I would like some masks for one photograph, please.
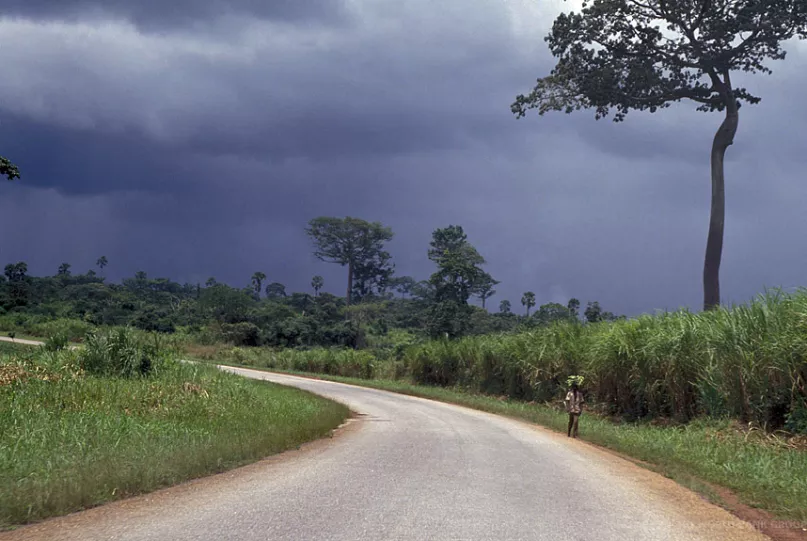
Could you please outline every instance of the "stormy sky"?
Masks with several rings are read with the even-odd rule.
[[[23,181],[0,184],[0,263],[26,260],[33,275],[52,274],[63,260],[79,272],[91,268],[100,254],[109,257],[108,277],[114,281],[138,271],[194,283],[212,276],[240,287],[258,269],[293,290],[308,290],[312,274],[325,275],[327,291],[343,292],[344,269],[315,260],[303,230],[308,220],[319,215],[355,216],[388,224],[397,234],[390,247],[399,274],[425,278],[434,270],[425,255],[433,228],[461,224],[501,284],[491,306],[506,298],[520,310],[521,292],[533,290],[539,302],[598,299],[605,309],[629,315],[701,304],[701,273],[709,210],[709,149],[720,115],[698,113],[688,103],[654,114],[632,114],[623,124],[595,120],[592,112],[513,118],[509,103],[554,65],[543,39],[557,13],[576,4],[557,0],[147,0],[0,0],[0,152],[20,165]],[[789,43],[787,60],[773,64],[774,75],[741,78],[741,83],[763,98],[762,104],[742,108],[739,135],[727,155],[727,215],[722,280],[725,301],[745,301],[767,287],[807,285],[807,181],[803,130],[807,122],[805,43]]]

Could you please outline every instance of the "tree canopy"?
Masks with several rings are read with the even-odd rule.
[[[370,222],[356,218],[320,217],[310,220],[306,233],[313,241],[315,248],[314,254],[319,260],[341,264],[348,267],[348,280],[346,292],[347,305],[351,303],[354,290],[354,286],[358,285],[360,293],[366,294],[380,287],[387,287],[385,282],[392,274],[389,266],[390,256],[384,249],[384,244],[393,238],[393,231],[378,222]]]
[[[5,176],[7,180],[12,181],[20,178],[20,175],[18,167],[5,157],[0,156],[0,176]]]

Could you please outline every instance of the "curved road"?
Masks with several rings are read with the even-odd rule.
[[[664,478],[588,445],[521,422],[456,406],[342,384],[248,370],[226,368],[240,374],[298,387],[341,401],[361,415],[333,437],[241,469],[24,528],[0,536],[0,540],[96,540],[155,541],[396,540],[667,540],[674,541],[731,539],[737,541],[766,539],[748,524]]]

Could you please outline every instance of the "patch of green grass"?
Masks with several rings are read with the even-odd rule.
[[[641,423],[615,423],[608,419],[585,413],[580,421],[580,438],[651,464],[655,470],[715,500],[719,500],[703,481],[731,489],[743,503],[764,509],[783,519],[807,521],[807,451],[774,445],[767,440],[747,439],[726,420],[695,421],[679,427],[664,427]],[[548,406],[469,393],[457,389],[416,385],[404,381],[372,380],[317,374],[318,378],[442,401],[532,422],[565,434],[567,426],[567,415]],[[312,376],[308,372],[284,372]]]
[[[34,352],[38,346],[34,346],[17,343],[13,343],[2,341],[0,341],[0,356],[6,355],[23,354],[30,354]]]
[[[0,356],[0,528],[62,514],[236,467],[330,434],[349,414],[347,407],[303,391],[223,373],[212,367],[171,362],[161,363],[150,377],[123,378],[87,375],[77,366],[78,353],[66,351],[25,356]]]

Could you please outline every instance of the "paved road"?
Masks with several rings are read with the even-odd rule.
[[[44,344],[43,342],[39,341],[34,341],[25,339],[21,339],[17,338],[13,339],[7,336],[0,336],[0,341],[19,344],[25,345],[36,346],[40,346]]]
[[[341,384],[230,368],[237,373],[306,389],[341,401],[362,415],[332,438],[235,471],[0,535],[0,540],[123,540],[128,541],[241,540],[245,541],[306,540],[552,540],[737,540],[766,539],[749,525],[668,480],[593,447],[520,422],[451,405]]]

